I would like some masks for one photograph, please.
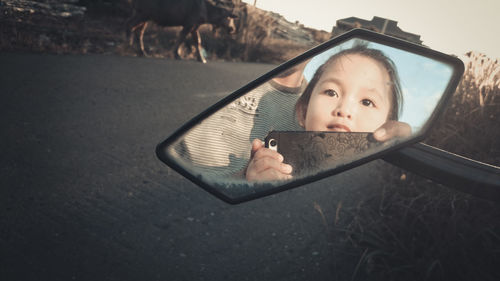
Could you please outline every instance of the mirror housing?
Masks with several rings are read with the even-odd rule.
[[[422,46],[388,36],[362,29],[354,29],[320,45],[288,61],[246,85],[218,102],[188,122],[157,146],[156,153],[160,160],[193,182],[227,203],[236,204],[287,190],[350,169],[381,157],[391,152],[422,140],[440,115],[454,92],[464,72],[464,65],[458,58],[438,52]],[[416,86],[418,93],[413,96],[405,96],[405,104],[409,100],[411,105],[403,109],[403,118],[411,127],[411,134],[382,143],[382,142],[359,149],[352,145],[356,130],[350,128],[338,130],[334,133],[317,130],[308,133],[315,137],[328,136],[319,143],[336,143],[331,147],[318,145],[327,149],[322,155],[330,155],[334,161],[326,162],[322,160],[317,169],[294,176],[286,180],[249,182],[245,176],[250,154],[252,139],[245,139],[248,145],[243,156],[237,153],[231,155],[231,143],[210,147],[211,138],[222,135],[214,130],[218,123],[209,121],[220,113],[237,103],[250,113],[256,114],[259,109],[259,101],[242,105],[241,99],[264,86],[273,79],[300,65],[305,65],[304,76],[309,73],[308,81],[312,85],[317,70],[336,54],[342,53],[344,49],[349,49],[360,42],[376,46],[369,48],[377,49],[389,54],[390,59],[396,60],[396,65],[403,65],[402,82],[401,88]],[[308,128],[306,123],[305,132],[292,132],[288,129],[281,135],[289,135],[299,147],[312,146],[312,137],[304,138]],[[210,164],[213,154],[217,149],[226,150],[228,161],[215,165]],[[414,115],[425,115],[420,119],[404,116],[405,110],[412,107],[417,109]],[[367,133],[362,143],[377,143],[373,138],[372,129],[360,131]],[[345,157],[347,150],[341,145],[341,158],[338,153],[339,144],[345,143],[348,138],[349,146],[354,148],[355,153],[351,152]],[[429,110],[424,113],[422,97],[432,101]],[[240,159],[240,166],[234,165],[230,157]],[[196,149],[190,149],[190,143],[198,143]],[[372,106],[363,98],[363,106]],[[299,158],[310,158],[308,154],[302,154]],[[231,175],[222,173],[234,169]],[[402,89],[402,92],[409,92],[414,89]],[[297,155],[297,150],[292,150],[292,155]],[[302,120],[291,120],[300,124]],[[377,100],[374,104],[382,104]],[[435,67],[435,72],[429,71]]]

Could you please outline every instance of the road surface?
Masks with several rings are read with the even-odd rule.
[[[358,192],[369,192],[369,187],[376,183],[373,178],[375,164],[369,164],[334,177],[265,198],[233,206],[222,202],[170,169],[157,159],[154,152],[155,146],[182,124],[213,103],[273,67],[265,64],[210,62],[204,65],[197,62],[96,55],[70,56],[0,53],[0,126],[2,134],[0,144],[0,280],[332,280],[349,278],[356,264],[342,265],[332,232],[338,203],[353,197]]]

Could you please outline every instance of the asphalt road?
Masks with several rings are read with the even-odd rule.
[[[203,65],[197,62],[93,55],[79,56],[65,56],[0,53],[0,280],[334,280],[349,277],[356,264],[343,265],[334,246],[335,238],[331,232],[338,203],[355,197],[356,193],[369,191],[377,163],[369,164],[334,177],[265,198],[233,206],[224,203],[182,177],[159,161],[154,154],[155,146],[186,121],[225,95],[271,69],[273,65],[213,62]]]

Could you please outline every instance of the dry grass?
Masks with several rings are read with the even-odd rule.
[[[497,60],[490,59],[480,54],[468,53],[463,59],[466,65],[464,77],[458,87],[448,108],[425,142],[431,145],[474,159],[495,165],[500,167],[500,128],[499,124],[500,118],[500,66]]]
[[[497,269],[500,264],[500,206],[494,203],[476,199],[430,182],[411,174],[403,183],[396,177],[375,189],[373,195],[359,201],[357,205],[344,208],[344,212],[349,218],[342,227],[336,229],[337,235],[343,236],[348,243],[347,250],[351,255],[352,262],[358,266],[352,272],[353,280],[363,280],[367,278],[379,280],[499,280],[500,274]],[[400,172],[396,168],[392,173],[396,174]]]

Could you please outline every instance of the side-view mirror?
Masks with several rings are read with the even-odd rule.
[[[163,162],[220,199],[233,204],[250,200],[279,192],[342,172],[381,157],[391,152],[422,140],[443,110],[458,84],[464,71],[464,65],[458,58],[435,51],[420,45],[361,29],[356,29],[328,41],[283,64],[234,92],[188,122],[157,146],[156,154]]]

